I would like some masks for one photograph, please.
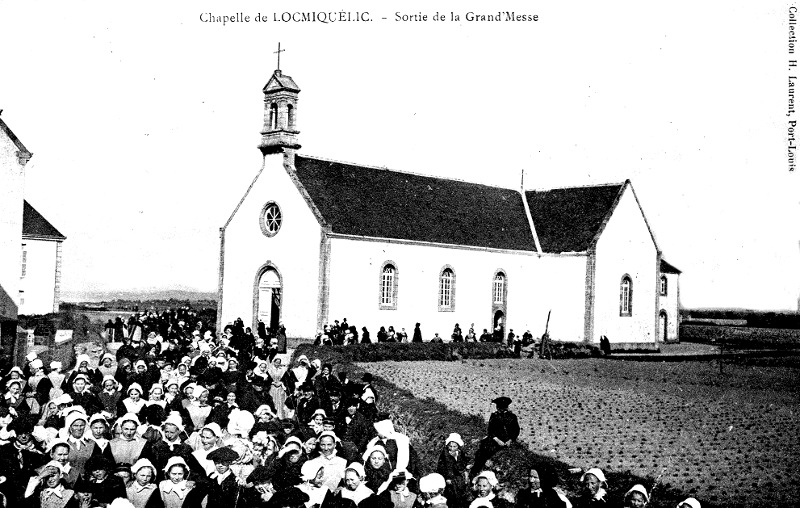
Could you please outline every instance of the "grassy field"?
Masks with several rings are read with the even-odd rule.
[[[721,341],[737,347],[752,348],[800,349],[800,329],[762,328],[752,327],[730,326],[700,325],[680,325],[680,340],[685,341],[705,343]]]
[[[673,488],[718,506],[793,506],[800,497],[800,484],[794,482],[795,460],[800,454],[800,425],[797,415],[800,410],[800,372],[797,360],[782,360],[778,366],[725,365],[721,375],[715,362],[656,363],[592,360],[546,362],[539,360],[469,360],[461,362],[379,362],[360,366],[422,398],[431,397],[451,408],[470,415],[489,418],[491,398],[503,394],[514,399],[511,409],[518,415],[522,428],[522,438],[533,451],[579,468],[599,467],[610,472],[629,472],[652,479],[648,490]]]

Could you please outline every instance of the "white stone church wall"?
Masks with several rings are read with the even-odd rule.
[[[532,263],[533,277],[536,283],[533,287],[533,299],[535,303],[528,311],[533,322],[531,332],[537,338],[543,334],[547,323],[547,315],[550,311],[549,334],[553,341],[582,342],[584,338],[585,292],[586,256],[544,256]]]
[[[346,319],[360,330],[366,325],[374,341],[380,326],[393,326],[398,332],[402,327],[412,336],[415,322],[420,322],[424,340],[430,340],[436,333],[448,341],[456,322],[465,334],[473,322],[478,336],[485,328],[491,332],[493,324],[492,283],[497,270],[502,269],[507,276],[506,335],[511,328],[519,336],[528,328],[536,336],[543,334],[548,309],[555,307],[549,330],[565,340],[581,340],[583,327],[583,286],[585,261],[581,258],[561,259],[540,259],[533,253],[488,252],[483,250],[380,241],[365,241],[334,237],[331,247],[330,308],[329,321]],[[379,304],[381,267],[387,260],[396,264],[398,281],[397,306],[396,310],[381,310]],[[455,272],[455,305],[453,311],[440,311],[438,304],[440,272],[446,265]],[[552,289],[554,280],[569,281],[575,284],[573,293],[564,288]]]
[[[19,313],[29,315],[50,313],[54,311],[55,283],[58,241],[51,241],[26,239],[22,241],[26,255],[26,265],[25,276],[20,279],[20,300]]]
[[[593,342],[598,343],[602,335],[607,336],[611,344],[627,342],[627,347],[655,347],[656,339],[655,333],[658,266],[657,251],[632,191],[628,186],[597,243],[596,253],[595,304]],[[631,276],[633,285],[632,316],[620,316],[620,284],[624,274]]]
[[[283,167],[283,154],[273,154],[266,157],[265,168],[249,194],[226,229],[222,311],[220,323],[224,326],[238,317],[242,318],[246,326],[252,326],[254,285],[258,269],[268,262],[273,263],[283,279],[281,319],[287,328],[287,334],[291,337],[312,337],[316,331],[316,323],[320,246],[320,225]],[[273,201],[280,206],[283,217],[282,227],[274,237],[267,237],[262,232],[258,221],[262,210],[268,201]]]

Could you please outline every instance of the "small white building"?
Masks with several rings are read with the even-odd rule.
[[[405,328],[410,337],[416,322],[420,322],[424,339],[449,336],[456,322],[465,332],[473,322],[478,335],[499,326],[520,336],[527,329],[538,338],[544,331],[550,314],[549,331],[553,340],[596,343],[606,335],[614,349],[657,349],[664,328],[677,330],[677,272],[667,274],[676,298],[667,300],[660,296],[662,256],[630,181],[607,185],[541,190],[509,189],[323,159],[298,153],[297,106],[300,89],[291,78],[276,70],[265,87],[265,117],[261,145],[263,164],[220,232],[218,329],[240,316],[254,330],[259,320],[274,328],[283,322],[289,336],[312,338],[323,325],[344,318],[359,329],[366,326],[373,338],[380,326]],[[659,328],[661,310],[666,312],[667,324]]]
[[[680,314],[679,275],[682,272],[662,258],[660,266],[661,274],[659,280],[659,305],[660,303],[658,328],[659,332],[659,340],[663,342],[679,342],[679,336]]]
[[[62,243],[66,238],[46,219],[25,200],[24,205],[22,240],[22,256],[20,276],[20,283],[19,314],[30,315],[58,312],[60,300],[60,288]]]
[[[17,337],[17,319],[19,307],[20,271],[20,243],[22,236],[25,167],[32,155],[0,117],[0,336],[4,349],[11,347]]]

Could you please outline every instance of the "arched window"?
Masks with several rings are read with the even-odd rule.
[[[287,108],[288,130],[294,130],[295,126],[295,119],[294,108],[292,104],[287,104]]]
[[[379,309],[393,310],[397,308],[397,295],[398,273],[395,262],[387,261],[382,265],[380,275],[379,300]]]
[[[667,286],[668,282],[667,281],[667,277],[663,274],[660,278],[660,295],[665,296],[667,295]]]
[[[627,274],[622,277],[620,285],[620,316],[632,316],[632,278]]]
[[[499,305],[504,304],[505,300],[505,292],[506,278],[504,272],[499,272],[495,274],[493,285],[493,303]]]
[[[273,102],[270,107],[270,121],[269,125],[271,130],[276,130],[278,127],[278,104]]]
[[[454,311],[455,303],[455,277],[453,269],[448,266],[444,267],[440,273],[439,281],[438,304],[439,311],[442,312]]]

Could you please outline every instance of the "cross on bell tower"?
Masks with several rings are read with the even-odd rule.
[[[287,149],[299,149],[300,145],[297,141],[297,136],[299,132],[296,127],[297,117],[297,105],[300,89],[291,77],[283,74],[280,69],[280,54],[286,50],[281,48],[279,42],[277,51],[272,53],[277,55],[277,68],[263,89],[264,97],[264,123],[261,133],[261,141],[258,147],[264,155],[283,152]]]
[[[281,50],[280,43],[279,41],[278,46],[278,50],[275,52],[272,53],[277,54],[277,70],[280,71],[280,53],[286,51],[285,49]]]

